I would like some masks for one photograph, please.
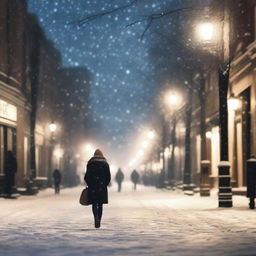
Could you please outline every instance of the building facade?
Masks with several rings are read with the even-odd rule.
[[[16,187],[25,187],[28,180],[33,180],[39,187],[51,184],[52,172],[54,168],[64,169],[64,153],[68,150],[70,145],[66,142],[71,140],[66,136],[70,136],[82,140],[79,136],[72,136],[75,131],[74,118],[77,128],[79,124],[86,124],[87,115],[81,116],[82,112],[88,115],[88,96],[90,85],[90,76],[87,69],[74,72],[72,68],[68,77],[67,70],[62,68],[61,57],[60,53],[55,47],[51,41],[47,39],[35,16],[27,12],[27,5],[25,0],[2,0],[0,4],[0,116],[0,194],[4,189],[4,168],[7,151],[11,150],[16,154],[18,169],[16,175]],[[72,96],[72,100],[68,100],[67,95],[62,92],[69,85],[70,94],[75,89],[76,94]],[[86,134],[87,130],[85,126],[80,125],[79,132]],[[48,126],[53,123],[57,126],[56,131],[51,131]],[[76,103],[74,111],[71,107],[72,102]],[[81,83],[76,83],[77,79],[81,79]],[[75,166],[73,159],[69,163]]]

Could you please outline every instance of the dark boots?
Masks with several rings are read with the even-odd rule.
[[[100,228],[100,219],[97,218],[93,219],[95,220],[95,228]]]

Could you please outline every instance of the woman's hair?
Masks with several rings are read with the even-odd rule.
[[[95,156],[99,156],[104,157],[103,153],[102,152],[100,149],[96,149],[94,155]]]

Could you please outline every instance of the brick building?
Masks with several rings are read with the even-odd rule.
[[[75,112],[66,106],[64,116],[62,103],[67,100],[62,92],[67,83],[63,77],[63,73],[68,73],[68,69],[62,70],[61,56],[59,51],[55,47],[52,42],[47,39],[35,16],[27,12],[26,0],[2,0],[0,5],[0,122],[0,190],[2,190],[4,183],[4,163],[7,151],[11,150],[16,154],[18,166],[18,170],[16,176],[16,182],[17,186],[25,186],[27,178],[32,178],[40,186],[46,186],[47,180],[51,179],[51,172],[53,168],[63,168],[64,163],[63,156],[68,148],[65,148],[66,142],[71,133],[68,133],[74,123],[66,121],[76,118],[77,120],[76,124],[78,127],[79,121],[85,125],[87,116],[83,116],[81,120],[81,112],[88,113],[88,96],[90,84],[90,74],[85,68],[79,72],[84,74],[82,84],[78,83],[76,90],[78,90],[79,84],[83,92],[79,91],[73,96],[72,101],[81,104],[80,98],[84,97],[81,109],[77,104]],[[76,79],[80,79],[79,74],[71,69],[69,79],[70,91],[75,90],[74,86]],[[54,133],[50,131],[49,126],[53,122],[58,126]],[[84,126],[80,128],[86,133],[87,128]],[[82,138],[78,136],[78,140]]]
[[[211,49],[208,57],[212,62],[209,70],[204,71],[205,81],[206,117],[206,156],[210,163],[210,170],[211,186],[218,186],[218,165],[220,161],[220,144],[219,121],[219,102],[218,73],[220,65],[223,63],[225,55],[229,56],[231,60],[231,66],[228,93],[228,104],[231,98],[239,98],[241,103],[240,107],[236,110],[229,108],[228,113],[229,118],[228,123],[228,136],[229,160],[231,167],[231,181],[233,187],[242,187],[246,185],[246,162],[250,157],[251,154],[255,154],[255,113],[255,79],[254,68],[255,24],[255,1],[245,0],[226,1],[214,0],[212,3],[208,20],[210,22],[215,22],[216,35],[219,42],[210,45]],[[193,144],[198,156],[200,155],[200,134],[194,130],[193,137],[197,140]],[[200,157],[197,157],[193,163],[193,169],[199,169]],[[198,104],[198,110],[195,110],[194,115],[196,117],[196,111],[200,111],[200,105]],[[196,126],[196,121],[194,121],[194,126]],[[198,121],[198,117],[194,119]]]
[[[30,126],[30,117],[31,107],[29,95],[30,95],[30,87],[26,80],[25,67],[26,67],[25,36],[24,30],[26,22],[26,5],[25,1],[13,1],[5,0],[0,2],[0,89],[0,145],[0,174],[3,178],[4,168],[4,161],[7,151],[11,150],[16,153],[18,164],[18,171],[16,176],[18,185],[22,185],[24,173],[29,167],[29,152]]]

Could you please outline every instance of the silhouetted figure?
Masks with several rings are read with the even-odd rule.
[[[54,184],[55,190],[55,194],[59,194],[60,192],[60,185],[62,177],[61,172],[57,169],[55,169],[53,173]]]
[[[134,184],[134,190],[136,190],[136,186],[139,181],[140,176],[138,172],[135,170],[131,173],[131,180]]]
[[[121,169],[119,168],[116,174],[115,179],[118,185],[118,192],[121,192],[122,184],[122,183],[124,179],[124,175]]]
[[[12,189],[15,184],[15,174],[17,171],[17,161],[12,151],[8,151],[7,154],[4,164],[5,182],[5,193],[7,198],[11,198],[12,193]]]
[[[95,229],[100,227],[103,209],[103,204],[108,204],[108,192],[107,187],[110,183],[111,177],[109,166],[102,152],[98,148],[95,152],[93,157],[89,160],[87,166],[87,170],[84,179],[88,187],[88,192],[89,204],[92,204],[92,209],[94,217],[95,225]]]

